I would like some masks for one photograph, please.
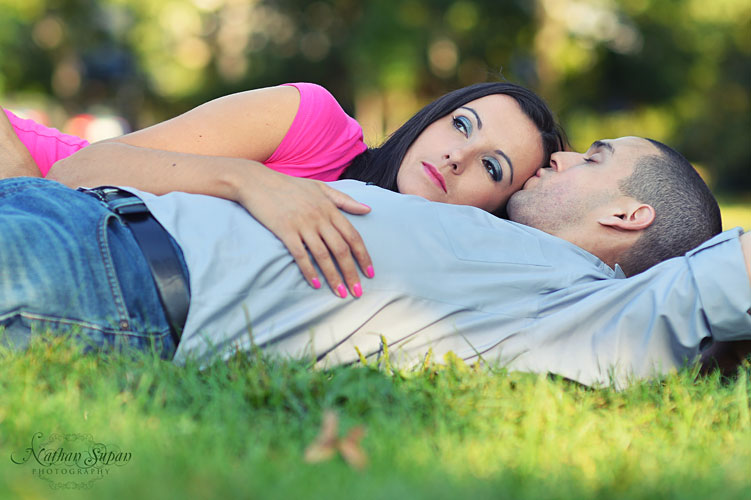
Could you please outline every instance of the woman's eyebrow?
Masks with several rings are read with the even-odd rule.
[[[471,112],[475,117],[477,122],[478,128],[478,129],[482,129],[483,126],[482,121],[479,116],[477,112],[472,108],[465,106],[463,106],[458,109],[463,109]]]
[[[511,160],[507,154],[501,150],[495,150],[495,153],[501,156],[505,159],[509,166],[510,174],[510,184],[513,184],[513,180],[514,170],[513,164]]]

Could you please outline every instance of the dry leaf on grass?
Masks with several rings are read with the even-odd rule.
[[[367,432],[363,426],[353,427],[344,438],[338,438],[338,416],[332,411],[325,411],[319,434],[306,450],[304,456],[304,460],[309,463],[318,463],[332,459],[338,452],[347,464],[356,469],[363,469],[367,464],[368,460],[367,456],[360,446],[360,442]]]

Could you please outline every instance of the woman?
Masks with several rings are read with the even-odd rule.
[[[372,264],[361,238],[338,209],[354,214],[366,214],[369,209],[321,182],[343,178],[357,179],[405,194],[413,194],[434,201],[475,206],[496,214],[502,211],[508,198],[556,151],[563,147],[563,138],[547,106],[532,92],[511,83],[482,83],[456,90],[427,105],[391,136],[380,148],[366,149],[359,124],[345,114],[329,93],[315,84],[293,84],[238,93],[211,101],[175,118],[119,138],[94,144],[55,164],[47,176],[73,187],[81,185],[127,185],[159,194],[174,191],[200,193],[237,201],[276,235],[291,252],[307,281],[315,288],[321,287],[317,272],[309,258],[309,250],[332,289],[339,296],[363,294],[355,261],[369,278],[373,275]]]

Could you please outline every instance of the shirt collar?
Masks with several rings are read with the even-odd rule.
[[[615,264],[614,273],[614,278],[618,279],[622,279],[627,277],[618,263]]]

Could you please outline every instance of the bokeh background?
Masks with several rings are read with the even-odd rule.
[[[368,144],[377,144],[422,105],[448,90],[476,82],[504,78],[536,90],[551,104],[575,148],[586,148],[594,139],[634,134],[652,137],[676,147],[698,166],[717,194],[736,203],[751,204],[751,1],[745,0],[327,0],[0,0],[0,104],[66,131],[96,140],[152,124],[226,93],[291,81],[314,81],[330,89],[346,109],[362,123]]]

